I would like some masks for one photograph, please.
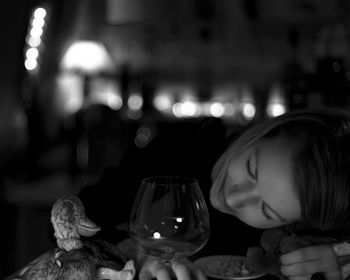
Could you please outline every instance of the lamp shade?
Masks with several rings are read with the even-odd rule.
[[[115,66],[112,59],[104,45],[100,42],[92,41],[76,41],[68,48],[62,59],[61,64],[61,70],[76,71],[81,72],[85,74],[95,74],[101,72],[109,72],[113,71]]]

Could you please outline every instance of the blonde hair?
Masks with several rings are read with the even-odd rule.
[[[305,174],[306,171],[300,171],[297,169],[303,169],[300,164],[305,165],[309,164],[305,160],[316,164],[320,170],[327,172],[332,172],[324,169],[324,165],[331,165],[333,161],[338,161],[338,157],[344,157],[341,151],[332,148],[344,135],[348,135],[350,119],[349,113],[342,110],[326,109],[320,110],[295,110],[275,118],[268,119],[264,119],[249,128],[238,138],[232,142],[216,163],[212,171],[212,180],[214,185],[222,186],[225,182],[228,166],[233,158],[262,138],[272,136],[277,134],[285,138],[291,145],[294,164],[294,174],[296,186],[296,190],[302,204],[305,194],[305,188],[308,184],[307,180],[315,174]],[[314,228],[325,230],[329,230],[321,221],[315,222],[308,216],[313,216],[312,210],[302,205],[302,220]],[[318,146],[310,157],[305,159],[305,147],[311,148],[307,143]],[[350,183],[346,178],[347,170],[342,170],[344,171],[336,174],[329,174],[336,184],[335,176],[342,177],[339,179],[346,179],[346,184]],[[328,181],[323,183],[328,191],[337,192],[337,189]],[[314,208],[317,203],[324,202],[324,198],[317,200],[316,197]],[[325,174],[316,174],[316,175],[323,178]],[[303,161],[297,158],[303,154]],[[319,172],[315,167],[312,172]],[[316,186],[313,188],[309,188],[315,190],[320,186]],[[350,184],[346,189],[350,189]],[[329,156],[330,153],[335,155]],[[340,192],[344,194],[344,190]],[[298,166],[295,166],[297,161]]]

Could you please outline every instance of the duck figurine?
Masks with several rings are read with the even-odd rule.
[[[81,240],[81,236],[90,237],[96,234],[101,228],[98,226],[86,216],[83,204],[79,198],[75,196],[59,198],[54,204],[51,213],[51,222],[54,229],[54,233],[57,243],[57,247],[45,253],[30,263],[13,276],[6,278],[6,280],[14,279],[19,280],[66,280],[70,279],[79,280],[97,280],[101,279],[120,280],[132,280],[135,275],[135,268],[133,260],[127,260],[122,252],[114,245],[104,240]]]
[[[97,225],[86,216],[84,207],[81,201],[78,197],[72,196],[74,197],[69,197],[59,198],[55,203],[52,208],[51,213],[51,222],[54,229],[54,235],[56,238],[58,248],[68,251],[75,249],[79,249],[83,247],[83,243],[80,238],[80,236],[84,236],[89,237],[94,235],[102,229]]]

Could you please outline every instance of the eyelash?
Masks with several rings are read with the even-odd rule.
[[[265,204],[263,200],[260,205],[260,209],[262,214],[266,219],[271,220],[273,219],[266,213]]]
[[[246,168],[249,175],[254,179],[256,179],[255,173],[254,175],[251,171],[250,164],[250,157],[249,157],[246,162]]]

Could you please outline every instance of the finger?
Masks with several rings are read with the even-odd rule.
[[[350,244],[347,242],[342,242],[344,243],[339,243],[333,244],[333,249],[335,253],[338,257],[342,256],[346,256],[350,255]]]
[[[164,264],[158,261],[151,261],[141,268],[139,275],[139,279],[142,280],[150,280],[154,278],[156,278],[159,280],[170,280],[170,277],[167,269]]]
[[[139,280],[150,280],[154,277],[153,276],[150,271],[146,270],[141,270],[139,274]]]
[[[340,273],[335,271],[333,272],[323,274],[326,276],[322,279],[329,280],[340,280],[342,279]],[[290,280],[317,280],[313,278],[313,275],[315,274],[307,274],[309,275],[297,276],[291,276],[287,278]]]
[[[154,275],[157,280],[171,280],[171,278],[168,271],[165,267],[162,267],[156,271],[155,275]]]
[[[170,277],[167,270],[162,268],[158,270],[154,272],[153,272],[146,270],[144,270],[140,271],[139,278],[141,280],[151,280],[155,278],[159,280],[170,280]]]
[[[320,246],[304,247],[306,248],[299,249],[283,255],[280,258],[281,262],[283,265],[287,265],[296,263],[309,261],[313,261],[330,256],[335,256],[335,255],[330,245],[321,245]]]
[[[333,270],[335,271],[326,272],[326,279],[329,280],[341,280],[343,279],[342,274],[340,270]]]
[[[202,280],[207,280],[207,278],[203,271],[197,266],[193,263],[187,259],[183,258],[185,259],[180,259],[176,260],[173,264],[176,265],[172,267],[174,271],[174,272],[179,268],[175,267],[180,264],[184,265],[187,267],[188,271],[190,274],[191,279]]]
[[[191,274],[189,270],[186,266],[186,265],[177,261],[174,261],[172,264],[172,268],[176,276],[177,280],[191,280]]]
[[[343,279],[348,278],[346,277],[350,275],[350,263],[346,264],[343,264],[340,262],[341,271]]]
[[[290,265],[285,266],[281,266],[281,273],[286,276],[300,276],[317,273],[318,272],[325,272],[329,273],[337,271],[339,271],[339,269],[335,260],[325,259],[321,259],[321,260],[306,262],[298,263]]]
[[[301,276],[291,276],[287,278],[290,280],[310,280],[312,275],[305,275]]]
[[[295,276],[300,276],[309,275],[313,274],[313,270],[311,270],[309,266],[302,264],[292,264],[294,265],[285,266],[281,266],[281,274],[288,277]]]
[[[205,274],[200,268],[196,267],[195,266],[194,272],[196,279],[201,280],[207,280],[207,278]]]

